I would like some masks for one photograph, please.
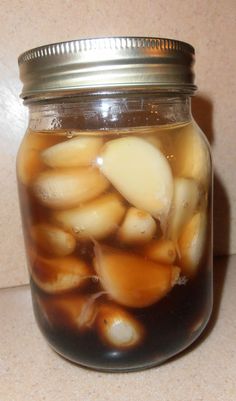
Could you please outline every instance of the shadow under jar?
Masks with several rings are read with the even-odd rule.
[[[194,49],[186,43],[159,38],[107,38],[103,39],[90,39],[50,45],[24,53],[19,59],[21,78],[24,84],[22,96],[29,109],[29,125],[17,156],[17,174],[23,227],[35,315],[40,329],[52,348],[69,360],[88,367],[104,371],[125,371],[143,369],[162,363],[191,344],[200,334],[208,321],[212,305],[212,282],[211,193],[212,183],[211,160],[208,143],[191,116],[190,97],[194,91],[192,66],[194,59]]]

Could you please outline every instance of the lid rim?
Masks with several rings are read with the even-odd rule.
[[[31,100],[45,100],[55,98],[64,98],[74,96],[78,96],[85,95],[85,96],[101,94],[102,95],[112,95],[121,93],[121,92],[129,90],[129,91],[133,92],[142,90],[143,91],[152,89],[152,92],[166,93],[170,93],[193,94],[197,89],[196,85],[185,84],[159,85],[155,83],[145,83],[147,84],[133,85],[117,85],[95,86],[76,88],[68,88],[57,90],[44,91],[40,90],[34,92],[33,94],[30,92],[19,95],[23,100],[27,102]]]
[[[20,74],[23,85],[22,98],[38,96],[36,94],[69,91],[84,91],[91,87],[95,90],[101,87],[118,88],[123,86],[127,88],[132,87],[156,86],[163,87],[177,86],[194,91],[194,77],[193,66],[195,59],[195,52],[193,47],[187,43],[173,39],[149,37],[116,36],[114,37],[88,38],[50,44],[32,49],[21,54],[18,59]]]
[[[18,63],[19,67],[22,63],[38,58],[54,56],[58,55],[59,56],[67,54],[74,55],[78,54],[82,51],[90,51],[95,49],[91,46],[96,43],[98,44],[101,41],[106,41],[106,45],[110,45],[110,50],[114,50],[114,46],[111,41],[120,41],[120,44],[122,45],[122,40],[131,41],[131,46],[122,46],[121,49],[138,48],[156,48],[150,45],[155,41],[157,49],[171,51],[185,51],[189,52],[194,55],[195,51],[194,47],[190,44],[184,41],[173,39],[158,37],[125,36],[111,36],[107,37],[85,38],[79,39],[52,43],[33,48],[26,51],[20,54],[18,58]],[[146,41],[146,46],[138,46],[142,41]]]

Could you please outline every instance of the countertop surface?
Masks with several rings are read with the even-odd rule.
[[[77,366],[66,361],[49,348],[39,331],[34,320],[31,303],[30,290],[28,286],[18,287],[0,290],[0,401],[129,401],[236,401],[236,358],[235,354],[236,344],[236,324],[235,320],[236,310],[235,294],[236,286],[236,255],[229,258],[218,258],[215,262],[214,288],[215,298],[213,313],[207,328],[199,340],[191,348],[160,367],[133,373],[102,373],[85,369]]]

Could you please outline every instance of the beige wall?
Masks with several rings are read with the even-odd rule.
[[[236,30],[235,26],[236,14],[236,0],[172,0],[96,0],[56,0],[52,1],[42,0],[38,1],[20,0],[1,0],[0,11],[0,141],[0,177],[1,183],[0,206],[0,225],[1,229],[0,242],[0,287],[23,284],[28,280],[26,271],[16,189],[14,161],[17,149],[25,129],[27,114],[18,97],[21,85],[18,79],[17,56],[22,52],[30,48],[47,43],[83,37],[118,35],[160,36],[174,38],[190,42],[196,49],[197,62],[196,67],[197,82],[199,89],[198,95],[193,104],[194,115],[212,144],[216,175],[215,192],[215,240],[214,245],[216,254],[236,253],[236,224],[235,149],[236,145],[235,126],[236,119],[235,100],[236,87],[234,78],[236,61],[235,42]]]

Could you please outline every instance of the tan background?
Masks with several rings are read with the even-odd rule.
[[[0,177],[1,183],[0,206],[0,287],[19,285],[28,281],[25,263],[16,189],[15,174],[15,158],[18,147],[26,126],[27,112],[18,98],[21,86],[18,78],[17,55],[30,48],[47,43],[83,37],[118,35],[160,36],[174,38],[190,42],[196,49],[196,73],[199,92],[193,103],[193,112],[199,124],[206,134],[212,145],[216,176],[215,185],[215,211],[214,215],[215,229],[214,249],[217,254],[236,253],[236,228],[235,147],[236,143],[235,128],[236,117],[235,102],[236,98],[235,71],[236,60],[235,43],[236,30],[235,26],[236,14],[236,0],[194,0],[128,0],[76,0],[33,1],[27,0],[1,0],[0,11],[0,138]]]

